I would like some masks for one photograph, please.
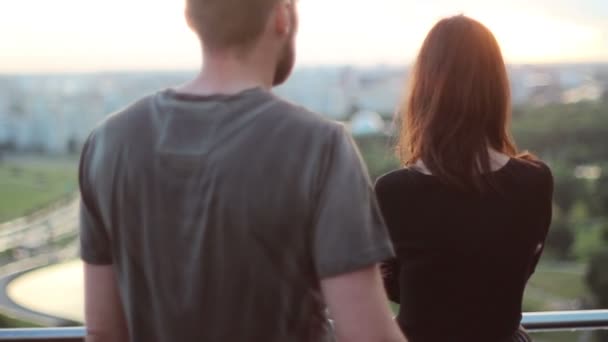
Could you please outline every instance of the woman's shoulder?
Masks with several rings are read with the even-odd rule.
[[[548,164],[543,161],[539,159],[526,156],[522,157],[516,157],[511,159],[509,163],[511,165],[515,172],[524,173],[529,175],[544,178],[552,178],[552,173],[551,169]]]
[[[414,186],[419,183],[417,180],[420,176],[425,176],[418,171],[417,171],[409,167],[404,167],[390,172],[385,174],[377,179],[375,186],[376,192],[380,194],[385,194],[398,189],[400,190],[406,187],[408,188]]]
[[[512,158],[508,164],[510,172],[507,173],[521,182],[526,183],[529,187],[536,188],[541,188],[552,193],[553,187],[553,175],[550,166],[540,159],[525,156],[523,157]]]

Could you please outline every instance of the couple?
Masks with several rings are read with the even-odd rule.
[[[551,218],[552,177],[548,168],[531,156],[518,155],[509,134],[509,83],[500,50],[490,31],[477,22],[462,16],[441,20],[426,38],[412,76],[409,99],[398,115],[403,127],[398,150],[406,167],[380,178],[374,192],[355,145],[342,126],[274,96],[269,89],[286,80],[294,64],[297,12],[294,0],[187,0],[187,20],[202,41],[204,58],[202,71],[192,82],[145,98],[105,120],[93,131],[83,150],[80,169],[82,257],[85,263],[87,341],[178,342],[309,342],[338,340],[350,342],[415,341],[524,341],[529,338],[519,329],[523,290],[538,261]],[[402,306],[395,322],[388,304],[387,295]]]

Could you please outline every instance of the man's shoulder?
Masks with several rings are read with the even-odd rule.
[[[304,129],[308,128],[313,129],[318,129],[320,128],[332,131],[339,130],[343,127],[343,125],[303,106],[296,104],[278,96],[272,95],[274,103],[272,112],[278,117],[275,118],[285,120],[299,126],[300,128]]]
[[[154,99],[154,95],[150,95],[139,99],[120,110],[110,114],[104,119],[96,125],[90,133],[84,145],[81,155],[81,163],[94,165],[94,169],[98,167],[105,169],[117,163],[121,160],[121,153],[125,151],[128,146],[132,147],[136,145],[135,149],[139,149],[139,146],[149,144],[150,137],[153,133],[148,128],[150,124],[150,112]],[[137,154],[130,154],[131,158]]]
[[[152,102],[154,101],[155,95],[148,95],[137,100],[117,111],[109,114],[107,117],[97,124],[97,125],[93,130],[94,135],[102,135],[107,136],[112,140],[120,140],[121,137],[133,137],[132,134],[136,133],[136,130],[141,129],[142,120],[148,120],[150,111],[152,110]]]

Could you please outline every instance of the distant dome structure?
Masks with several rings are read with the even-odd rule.
[[[367,110],[360,110],[352,115],[349,124],[351,132],[354,136],[358,136],[378,134],[384,132],[386,126],[380,114],[376,112]]]

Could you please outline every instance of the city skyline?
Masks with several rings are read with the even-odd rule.
[[[608,62],[608,2],[600,0],[538,0],[532,3],[522,0],[500,1],[466,0],[428,0],[423,3],[411,0],[378,0],[372,1],[334,0],[299,0],[301,24],[298,40],[298,65],[343,64],[365,65],[380,64],[408,64],[412,62],[425,35],[435,22],[442,17],[461,13],[480,20],[496,33],[508,63],[553,63]],[[0,73],[39,72],[65,72],[127,70],[162,70],[193,69],[198,67],[200,54],[196,38],[189,30],[183,18],[184,1],[168,0],[114,0],[98,1],[56,0],[52,2],[40,0],[21,0],[0,5]]]

